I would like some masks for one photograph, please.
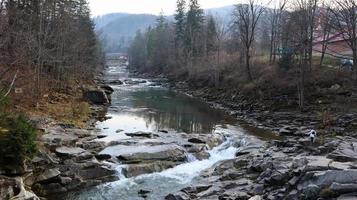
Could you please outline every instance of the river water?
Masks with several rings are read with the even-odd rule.
[[[198,177],[200,173],[221,161],[229,159],[233,159],[240,146],[244,146],[248,143],[260,144],[261,140],[269,139],[275,136],[260,130],[244,127],[241,122],[218,109],[211,108],[209,105],[199,100],[186,95],[175,92],[162,86],[158,86],[154,80],[147,80],[131,77],[126,66],[115,62],[108,62],[108,68],[105,74],[106,80],[126,80],[123,85],[111,84],[115,91],[112,95],[112,104],[108,111],[108,115],[109,119],[103,122],[98,122],[97,126],[106,137],[100,140],[108,142],[130,139],[123,133],[131,133],[140,131],[151,132],[157,132],[161,130],[178,133],[193,134],[211,134],[217,132],[224,133],[226,137],[226,141],[222,144],[208,151],[209,155],[209,159],[199,160],[192,155],[188,155],[187,162],[170,169],[155,173],[140,175],[136,177],[127,178],[121,173],[125,165],[120,165],[116,166],[120,180],[115,182],[103,184],[95,187],[86,189],[69,195],[66,199],[81,200],[91,199],[96,200],[137,200],[144,199],[137,194],[141,190],[146,190],[151,191],[146,198],[151,200],[162,199],[168,194],[176,192],[198,181]],[[135,150],[145,149],[145,145]],[[169,136],[166,140],[170,140]]]

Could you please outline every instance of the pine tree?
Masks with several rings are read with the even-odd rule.
[[[185,9],[186,5],[186,1],[184,0],[178,0],[177,3],[177,7],[175,17],[175,45],[177,48],[181,48],[182,47],[185,35],[186,17]]]
[[[216,51],[218,47],[217,46],[217,39],[218,35],[215,21],[213,16],[210,16],[208,20],[207,26],[206,39],[206,53],[208,56],[211,52],[215,52]]]
[[[189,58],[201,56],[203,52],[203,43],[201,39],[204,20],[204,16],[203,11],[200,7],[198,0],[190,0],[189,9],[188,13],[187,14],[187,18],[185,36],[185,42],[186,52]]]

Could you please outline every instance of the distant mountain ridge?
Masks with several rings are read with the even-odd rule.
[[[96,17],[93,19],[96,26],[96,29],[100,36],[105,42],[105,50],[108,52],[117,52],[124,51],[128,46],[138,30],[144,30],[150,26],[152,26],[156,23],[157,15],[147,14],[139,14],[117,13],[108,14]],[[218,18],[223,23],[228,23],[229,20],[234,8],[234,4],[230,6],[227,6],[218,8],[206,9],[205,12],[206,15],[212,15]],[[167,16],[167,20],[173,20],[173,16],[171,15]]]

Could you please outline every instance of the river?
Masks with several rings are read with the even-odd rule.
[[[206,134],[208,138],[213,133],[223,134],[225,138],[224,142],[218,146],[208,149],[208,158],[199,160],[191,154],[187,154],[187,161],[172,168],[157,172],[127,178],[122,171],[126,166],[119,163],[116,167],[120,180],[86,189],[69,195],[66,199],[77,200],[93,199],[98,200],[136,200],[143,199],[143,195],[139,195],[140,191],[150,191],[144,196],[149,200],[163,199],[167,194],[176,192],[189,185],[198,182],[200,174],[222,160],[233,159],[240,146],[249,144],[260,145],[262,140],[269,139],[275,135],[246,126],[241,122],[222,111],[211,107],[206,103],[194,98],[171,90],[153,80],[148,80],[132,77],[128,71],[127,66],[116,62],[109,62],[105,74],[106,81],[125,80],[123,85],[111,84],[114,90],[112,97],[112,103],[108,110],[108,120],[97,123],[97,126],[106,137],[99,140],[109,143],[115,141],[122,141],[132,139],[124,133],[132,133],[140,131],[154,133],[163,132],[167,134],[160,139],[165,143],[179,143],[186,140],[179,135]],[[143,144],[132,148],[127,148],[126,151],[155,151],[150,147]],[[103,150],[107,152],[111,152],[120,147],[115,145]]]

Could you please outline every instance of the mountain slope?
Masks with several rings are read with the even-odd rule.
[[[144,30],[150,26],[154,25],[158,16],[154,15],[146,14],[137,14],[117,13],[113,13],[93,18],[96,25],[96,29],[105,43],[105,50],[108,52],[115,52],[124,51],[130,43],[135,34],[138,30]],[[227,24],[229,23],[234,6],[234,5],[217,8],[209,9],[205,10],[205,15],[212,15],[219,19],[220,22]],[[173,16],[167,16],[168,20],[173,20]]]

